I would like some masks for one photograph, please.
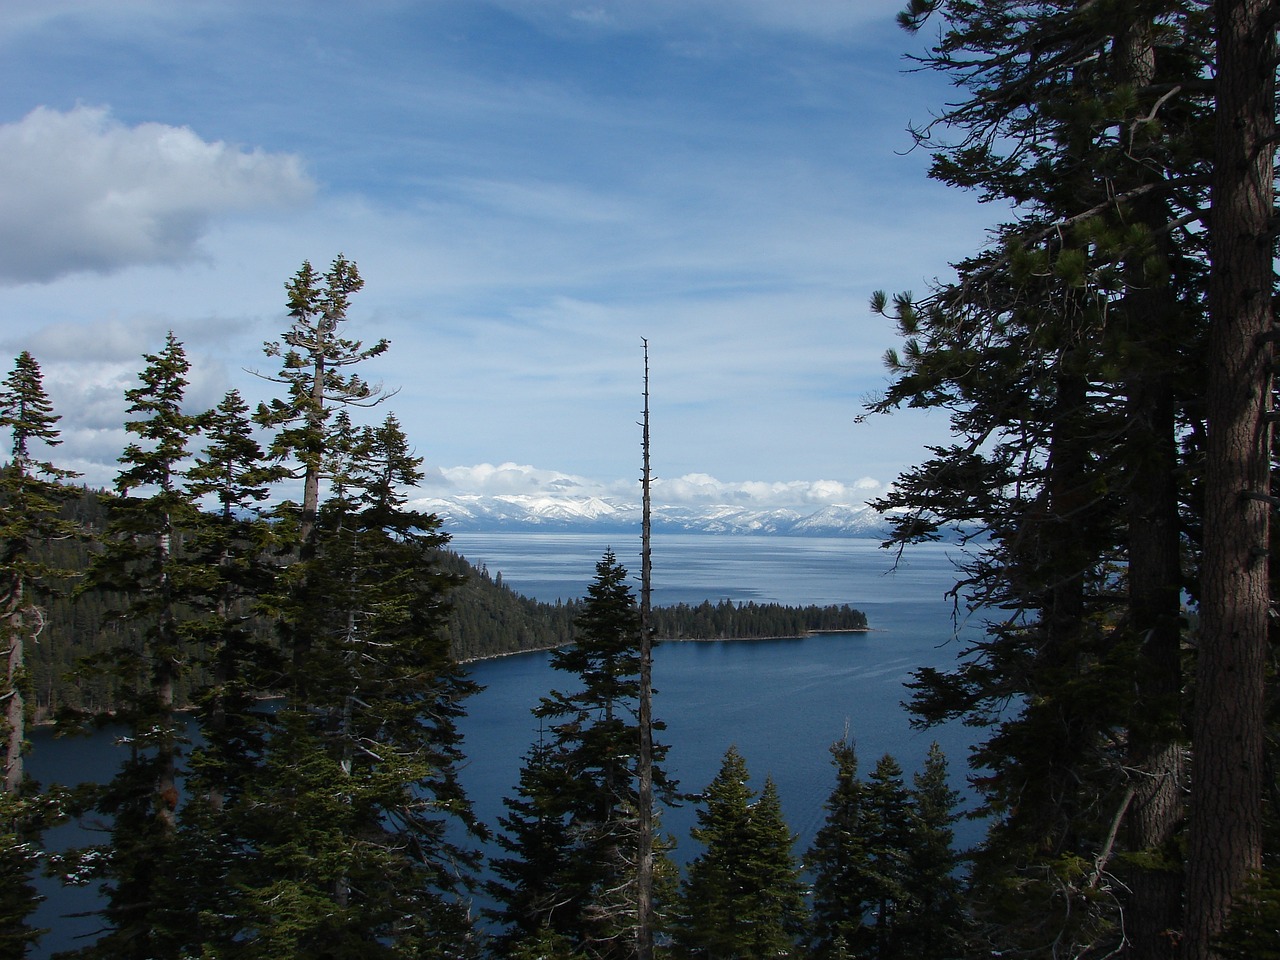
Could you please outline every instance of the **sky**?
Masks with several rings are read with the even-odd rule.
[[[952,92],[941,78],[910,70],[904,57],[925,43],[895,26],[900,0],[224,0],[5,0],[0,5],[0,364],[28,349],[40,363],[63,430],[56,460],[92,484],[110,485],[125,442],[123,393],[172,330],[192,361],[189,408],[212,408],[234,386],[252,403],[272,395],[262,346],[288,329],[284,285],[306,259],[322,271],[339,254],[356,262],[366,287],[352,300],[345,335],[392,345],[360,372],[395,393],[372,417],[394,412],[424,463],[423,495],[547,493],[638,498],[645,340],[648,344],[654,495],[660,502],[794,506],[864,502],[946,437],[945,419],[916,413],[858,421],[866,402],[889,383],[881,356],[898,342],[893,325],[867,308],[873,290],[921,292],[984,241],[994,211],[927,178],[928,156],[913,150],[907,126],[927,121]]]

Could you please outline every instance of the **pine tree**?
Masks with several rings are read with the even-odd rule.
[[[574,692],[553,691],[534,711],[548,727],[549,740],[531,750],[516,798],[507,801],[508,814],[501,823],[508,834],[499,841],[513,856],[492,866],[500,881],[492,889],[504,906],[495,916],[509,926],[505,942],[521,941],[545,929],[567,936],[573,946],[590,956],[629,956],[634,949],[636,918],[636,860],[639,848],[637,755],[640,733],[636,714],[639,691],[639,618],[625,569],[608,550],[599,562],[576,622],[576,643],[552,652],[551,667],[574,676],[582,686]],[[654,744],[654,783],[660,795],[670,800],[675,790],[660,767],[667,748]],[[657,876],[669,871],[659,846]]]
[[[40,367],[30,353],[23,351],[0,389],[0,428],[11,433],[11,460],[0,469],[0,635],[5,651],[6,668],[0,683],[0,698],[5,703],[1,724],[5,734],[3,795],[0,799],[0,863],[5,893],[0,902],[0,957],[21,957],[39,934],[25,922],[38,902],[29,878],[35,866],[42,805],[24,774],[26,730],[32,708],[30,675],[26,663],[27,650],[44,632],[51,580],[60,573],[49,566],[42,549],[48,542],[77,536],[75,525],[60,518],[60,508],[70,496],[63,482],[73,474],[35,457],[35,444],[51,447],[60,443],[58,419],[44,390]]]
[[[690,863],[681,890],[679,916],[673,930],[673,951],[677,957],[722,960],[737,958],[752,960],[800,955],[799,940],[803,934],[806,916],[803,887],[792,849],[794,838],[785,824],[773,781],[769,779],[755,804],[746,763],[735,748],[729,748],[718,773],[704,793],[692,837],[703,845],[704,851]]]
[[[855,745],[847,738],[833,743],[830,750],[836,771],[836,784],[826,802],[826,816],[805,859],[807,869],[813,873],[813,950],[816,957],[822,958],[860,955],[874,944],[872,928],[866,923],[871,905],[872,883],[866,804],[866,787],[858,777],[858,764]]]
[[[335,956],[428,956],[453,950],[466,954],[473,938],[460,896],[470,883],[476,857],[449,837],[449,824],[480,832],[456,773],[463,759],[456,723],[464,700],[476,689],[451,659],[443,631],[447,592],[457,579],[437,569],[435,558],[445,541],[436,517],[408,510],[403,489],[419,481],[420,458],[412,456],[398,423],[390,416],[380,427],[350,432],[350,442],[331,446],[324,460],[334,477],[330,493],[317,514],[312,551],[288,600],[300,608],[285,610],[295,627],[309,631],[306,682],[295,684],[276,717],[279,727],[267,744],[265,774],[249,787],[235,817],[253,852],[234,877],[245,896],[240,938],[253,941],[254,956],[285,950],[317,951],[322,945]]]
[[[112,614],[126,641],[110,651],[108,664],[123,689],[122,706],[113,719],[127,728],[130,754],[117,776],[98,793],[97,810],[112,819],[110,854],[99,861],[107,884],[107,903],[103,913],[110,930],[84,955],[144,958],[168,953],[184,935],[182,894],[175,886],[180,741],[175,690],[185,666],[185,632],[192,615],[181,604],[192,599],[190,572],[180,552],[183,533],[196,525],[197,507],[180,484],[189,440],[202,428],[207,417],[182,412],[188,364],[182,344],[170,333],[161,352],[144,356],[148,366],[139,374],[140,385],[125,392],[130,416],[125,429],[138,438],[124,449],[101,552],[92,559],[85,588],[112,591],[125,598],[126,605]]]
[[[903,478],[883,506],[912,508],[899,533],[903,541],[933,537],[940,520],[991,535],[959,585],[973,606],[1003,611],[952,673],[920,672],[916,707],[927,722],[955,715],[993,731],[974,759],[990,773],[981,780],[994,826],[974,868],[996,941],[1011,949],[1085,949],[1128,936],[1137,957],[1169,957],[1173,944],[1164,932],[1180,924],[1176,836],[1182,814],[1181,635],[1179,512],[1200,453],[1204,267],[1200,237],[1181,228],[1201,217],[1209,159],[1203,149],[1211,52],[1202,5],[1179,3],[988,3],[913,1],[902,20],[913,30],[940,19],[938,38],[920,62],[949,76],[965,94],[918,138],[936,152],[931,177],[1016,205],[1017,219],[999,229],[998,242],[958,265],[958,278],[918,304],[902,297],[895,308],[907,345],[889,359],[900,378],[879,409],[902,405],[950,408],[958,441]],[[1125,884],[1112,883],[1110,824],[1120,818],[1131,850]],[[1052,906],[1063,888],[1070,911]],[[1023,705],[1015,715],[1001,711],[1011,699]]]

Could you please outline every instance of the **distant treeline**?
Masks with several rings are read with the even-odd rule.
[[[868,628],[865,613],[846,605],[792,607],[775,603],[759,604],[752,602],[736,604],[726,599],[714,604],[707,600],[695,607],[682,603],[674,606],[658,608],[652,612],[651,623],[656,637],[663,639],[688,639],[729,640],[774,637],[801,637],[816,632],[863,631]]]
[[[46,606],[47,621],[38,642],[27,651],[27,666],[31,674],[37,718],[49,717],[60,705],[93,710],[114,710],[118,692],[105,672],[74,671],[77,663],[119,646],[125,631],[137,634],[141,644],[142,625],[112,620],[109,611],[120,608],[123,599],[103,591],[74,592],[78,577],[72,575]],[[484,568],[477,569],[463,557],[445,549],[436,557],[442,571],[465,578],[452,592],[452,612],[445,631],[453,656],[461,662],[572,644],[580,602],[545,603],[521,596]],[[710,639],[725,640],[803,636],[813,632],[867,629],[865,614],[848,606],[792,607],[776,604],[737,604],[726,600],[692,606],[686,604],[654,609],[651,624],[658,639]],[[63,507],[63,515],[91,534],[103,530],[108,519],[105,500],[99,492],[88,488]],[[48,547],[53,565],[69,572],[85,569],[92,549],[87,540],[53,543]],[[180,703],[205,680],[198,668],[181,673],[175,693]],[[260,628],[265,638],[271,634],[265,621]]]

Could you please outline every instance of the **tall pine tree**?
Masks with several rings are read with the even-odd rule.
[[[38,902],[29,877],[37,861],[37,844],[44,805],[34,795],[25,773],[26,732],[31,710],[31,685],[26,663],[27,649],[44,634],[51,579],[60,574],[45,562],[47,543],[77,536],[76,525],[60,518],[60,509],[69,497],[63,484],[72,474],[36,457],[38,448],[59,445],[58,418],[44,389],[40,367],[32,355],[23,350],[0,388],[0,428],[11,436],[10,460],[0,468],[0,644],[7,665],[0,681],[0,698],[3,702],[4,760],[3,796],[0,800],[0,861],[4,890],[0,898],[0,957],[22,957],[38,934],[25,922]]]
[[[553,692],[533,711],[547,726],[548,739],[531,750],[516,798],[509,800],[502,845],[513,857],[495,862],[495,895],[505,905],[496,915],[509,928],[504,943],[526,941],[545,929],[564,935],[575,948],[592,957],[629,957],[635,949],[637,917],[636,863],[639,849],[638,782],[639,613],[624,568],[608,550],[599,562],[577,619],[575,643],[552,653],[551,667],[575,677],[580,689]],[[673,800],[674,788],[660,767],[667,747],[653,744],[653,780],[659,796]],[[657,876],[671,871],[660,856]]]
[[[110,591],[125,601],[111,616],[122,639],[98,664],[111,672],[121,691],[121,706],[112,719],[126,728],[129,754],[116,776],[98,791],[97,809],[112,820],[111,846],[97,862],[107,890],[104,915],[109,931],[83,955],[144,958],[172,954],[185,935],[183,895],[176,882],[177,857],[175,844],[179,799],[179,760],[183,739],[177,711],[177,688],[187,668],[187,640],[193,596],[191,572],[182,555],[182,534],[197,524],[197,506],[181,484],[189,443],[208,418],[183,412],[189,365],[182,344],[170,333],[161,352],[143,356],[148,364],[139,375],[140,384],[124,394],[129,402],[126,430],[137,438],[124,449],[101,549],[89,567],[85,588]]]
[[[801,940],[806,931],[807,912],[799,868],[792,851],[794,837],[784,821],[774,782],[768,778],[758,799],[749,786],[748,768],[740,753],[731,746],[724,758],[719,772],[704,792],[692,835],[705,849],[690,863],[681,888],[679,915],[673,929],[673,951],[676,957],[706,960],[761,960],[802,955]]]

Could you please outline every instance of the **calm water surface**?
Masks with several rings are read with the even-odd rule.
[[[963,788],[964,762],[973,732],[957,726],[923,732],[911,730],[901,703],[909,693],[903,685],[920,666],[947,666],[960,648],[945,593],[954,580],[954,546],[925,544],[898,561],[874,541],[854,539],[659,535],[653,539],[654,604],[726,599],[797,605],[847,603],[868,613],[870,633],[834,634],[791,640],[661,644],[654,653],[655,716],[668,725],[660,739],[671,746],[666,767],[685,791],[698,792],[714,777],[726,748],[735,744],[747,760],[757,790],[770,775],[777,783],[789,823],[798,836],[797,853],[806,849],[823,816],[822,806],[834,783],[827,747],[847,730],[856,740],[865,775],[884,751],[893,753],[909,773],[919,766],[931,740],[939,740],[952,762],[953,782]],[[494,827],[504,811],[501,798],[512,793],[523,756],[538,733],[530,711],[553,686],[566,689],[573,678],[548,669],[546,654],[528,654],[475,663],[471,673],[486,689],[470,701],[462,725],[469,761],[462,778],[482,820]],[[452,547],[525,595],[548,601],[583,597],[602,553],[610,546],[627,569],[639,574],[639,538],[632,535],[456,534]],[[38,734],[30,770],[40,780],[71,782],[112,773],[120,760],[109,738],[58,744]],[[93,929],[93,920],[73,923],[58,915],[88,905],[84,897],[69,902],[60,891],[56,903],[47,905],[38,922],[56,929],[36,958],[66,947],[73,932]],[[676,837],[680,859],[697,853],[687,834],[695,819],[692,806],[662,812],[664,828]]]
[[[822,806],[834,782],[827,748],[847,730],[856,739],[865,774],[883,752],[893,753],[909,773],[919,767],[931,741],[938,740],[952,761],[954,783],[961,789],[971,732],[959,725],[922,732],[911,729],[901,703],[910,693],[903,686],[919,666],[947,666],[960,648],[946,593],[954,581],[954,545],[926,544],[900,560],[871,540],[826,538],[658,536],[653,537],[654,604],[723,599],[797,605],[847,603],[867,613],[871,631],[863,634],[828,634],[797,640],[659,644],[654,659],[655,716],[668,725],[661,739],[671,746],[666,767],[686,791],[699,791],[714,777],[726,749],[734,744],[745,757],[758,789],[767,775],[776,780],[790,826],[799,836],[797,851],[806,848],[823,817]],[[563,689],[571,678],[548,669],[545,654],[531,654],[477,663],[472,676],[488,688],[472,700],[463,727],[473,760],[463,776],[481,817],[492,824],[503,811],[501,800],[517,781],[521,758],[538,732],[530,711],[553,684]],[[610,547],[633,574],[640,569],[638,537],[458,534],[452,547],[520,592],[544,600],[581,598],[603,551]],[[664,813],[664,823],[682,845],[681,855],[694,852],[685,838],[694,818],[689,806]]]

